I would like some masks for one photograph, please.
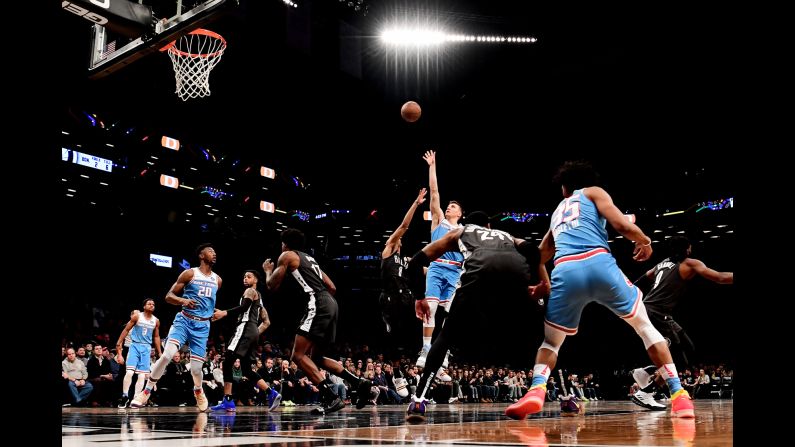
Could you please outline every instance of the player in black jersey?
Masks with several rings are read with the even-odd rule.
[[[259,336],[271,325],[267,311],[264,307],[261,294],[257,289],[260,276],[255,270],[246,270],[243,277],[243,283],[246,288],[238,306],[227,310],[217,312],[214,321],[227,317],[237,318],[228,344],[223,363],[224,385],[224,397],[221,403],[211,408],[212,411],[220,411],[235,412],[236,408],[232,395],[233,381],[233,366],[236,360],[240,359],[240,367],[245,377],[249,380],[248,385],[253,385],[266,393],[269,410],[273,410],[278,407],[281,400],[281,395],[268,385],[257,372],[252,370],[251,365],[255,359]]]
[[[298,285],[297,298],[306,301],[306,311],[297,329],[291,358],[297,365],[318,388],[324,401],[323,406],[312,411],[316,414],[327,414],[344,408],[345,404],[331,388],[332,382],[319,371],[318,365],[346,380],[357,389],[357,408],[362,408],[367,401],[371,384],[369,380],[358,378],[342,367],[342,363],[322,355],[326,348],[335,341],[338,305],[333,295],[336,291],[335,285],[323,271],[313,257],[302,251],[305,241],[305,236],[300,230],[289,228],[281,233],[282,251],[274,270],[274,264],[269,258],[262,264],[266,275],[266,284],[269,290],[277,290],[286,277],[292,278]]]
[[[538,247],[503,231],[490,229],[488,215],[477,210],[466,217],[467,224],[463,228],[453,229],[415,254],[409,264],[408,274],[411,286],[421,291],[424,283],[422,267],[445,252],[452,251],[461,252],[464,258],[461,277],[454,304],[450,308],[450,312],[439,334],[432,344],[416,393],[407,411],[407,421],[420,422],[424,420],[426,404],[425,395],[442,362],[447,350],[452,347],[463,347],[479,334],[483,322],[500,318],[504,306],[511,307],[520,302],[545,296],[550,290],[549,278],[545,266],[541,264]],[[415,305],[416,316],[426,321],[430,316],[430,308],[420,292]],[[541,281],[536,285],[531,285],[534,267]]]
[[[684,365],[689,364],[687,354],[694,352],[694,346],[692,341],[683,329],[671,316],[673,310],[687,289],[687,283],[698,275],[719,284],[733,284],[733,272],[719,272],[709,268],[701,261],[689,257],[692,251],[692,246],[687,238],[679,236],[670,238],[668,242],[670,251],[669,256],[636,281],[636,285],[644,281],[653,281],[651,291],[642,299],[652,323],[667,340],[673,355],[679,354]],[[655,378],[656,368],[654,365],[633,370],[632,375],[640,389],[630,399],[638,405],[653,410],[665,410],[666,406],[655,401],[653,397],[656,391]]]
[[[414,299],[410,288],[407,282],[406,273],[409,258],[401,255],[402,244],[401,239],[408,229],[414,214],[418,206],[425,202],[426,189],[422,187],[417,197],[408,210],[401,224],[389,237],[382,252],[381,271],[382,292],[379,298],[383,320],[386,326],[386,332],[392,334],[394,339],[398,339],[406,322],[400,315],[401,311],[408,306],[414,307]]]

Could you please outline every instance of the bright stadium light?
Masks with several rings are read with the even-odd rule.
[[[538,40],[534,37],[517,37],[495,36],[491,35],[485,36],[480,36],[468,35],[457,33],[445,33],[441,31],[416,28],[391,28],[382,32],[380,37],[385,44],[393,46],[408,46],[423,47],[436,46],[450,42],[456,43],[461,42],[497,42],[514,44],[515,43],[534,43]]]
[[[447,35],[440,31],[436,31],[416,29],[391,29],[382,32],[381,37],[383,42],[391,45],[408,46],[426,46],[439,45],[443,43],[447,40]]]

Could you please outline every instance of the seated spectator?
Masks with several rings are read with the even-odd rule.
[[[85,347],[81,346],[77,349],[76,353],[77,359],[83,362],[84,366],[88,366],[87,365],[89,358],[86,354],[86,352]]]
[[[87,363],[88,381],[92,384],[94,391],[91,396],[92,406],[109,406],[111,400],[114,396],[113,391],[113,385],[114,383],[110,363],[102,354],[103,350],[101,344],[96,344],[93,348],[93,355]]]
[[[709,375],[706,375],[704,369],[700,369],[699,374],[696,380],[694,391],[694,398],[704,398],[709,397],[710,385],[710,379]]]
[[[293,369],[290,368],[290,362],[287,360],[281,360],[280,382],[281,386],[278,390],[283,396],[282,405],[289,406],[294,406],[296,397],[297,383],[296,377]]]
[[[380,394],[380,388],[374,384],[374,373],[374,369],[365,369],[363,373],[363,378],[370,380],[373,384],[371,387],[370,394],[368,402],[374,406],[377,406],[377,402]]]
[[[467,402],[473,402],[477,401],[476,389],[472,387],[471,382],[472,379],[470,371],[468,369],[463,371],[461,378],[459,379],[460,389],[463,396],[463,400]]]
[[[690,369],[686,369],[683,376],[683,380],[681,381],[683,388],[687,391],[690,396],[695,397],[695,389],[696,381],[691,372]]]
[[[85,364],[76,357],[76,351],[72,348],[66,349],[67,358],[62,361],[62,376],[67,382],[68,387],[73,399],[72,403],[67,402],[64,406],[68,406],[72,404],[80,406],[84,404],[87,397],[91,394],[93,387],[91,383],[86,381],[88,374]]]
[[[295,398],[294,403],[301,405],[310,405],[318,403],[320,395],[319,390],[306,375],[306,373],[302,370],[296,368],[292,370],[296,380]],[[290,366],[296,365],[293,361]]]
[[[507,402],[517,402],[519,397],[519,381],[516,374],[513,370],[509,370],[507,375],[502,379],[503,386],[507,387],[507,391],[504,395]]]
[[[559,390],[556,382],[554,376],[550,375],[549,379],[547,383],[547,396],[549,400],[554,402],[558,400],[558,396]]]
[[[382,368],[382,364],[376,364],[374,368],[373,378],[371,379],[374,386],[378,387],[379,391],[379,397],[377,402],[381,404],[394,404],[400,402],[400,398],[394,388],[394,383],[392,389],[389,388],[385,373]]]
[[[342,378],[326,370],[325,373],[329,379],[333,384],[331,388],[346,404],[350,404],[352,402],[348,398],[347,388]]]

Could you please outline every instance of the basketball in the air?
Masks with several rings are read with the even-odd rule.
[[[418,103],[412,101],[408,101],[402,106],[401,111],[401,115],[404,120],[408,122],[413,122],[417,121],[420,117],[421,113],[421,109]]]

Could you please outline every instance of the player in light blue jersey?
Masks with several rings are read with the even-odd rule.
[[[430,347],[435,325],[435,318],[437,307],[442,306],[448,313],[461,273],[461,268],[463,261],[463,255],[459,252],[446,252],[428,266],[426,278],[425,300],[430,308],[430,313],[424,318],[417,315],[423,322],[423,345],[416,363],[417,367],[424,367]],[[425,151],[423,158],[429,165],[429,184],[431,195],[430,202],[431,222],[431,242],[438,240],[450,231],[462,227],[458,222],[464,214],[461,205],[455,201],[450,201],[445,211],[442,212],[436,170],[435,150]],[[446,354],[442,367],[447,367],[448,357]]]
[[[211,270],[216,262],[216,253],[211,244],[202,244],[197,249],[200,266],[183,271],[167,293],[166,300],[169,304],[182,305],[182,311],[176,315],[168,334],[165,350],[153,367],[146,388],[140,393],[136,394],[129,406],[136,408],[145,405],[154,387],[164,372],[167,365],[182,344],[188,343],[191,353],[191,365],[190,369],[194,382],[194,393],[199,411],[207,411],[208,401],[202,389],[202,367],[205,360],[207,342],[210,330],[210,321],[216,312],[215,319],[220,318],[220,310],[215,310],[216,295],[222,284],[221,277]]]
[[[122,395],[118,403],[118,408],[125,408],[129,403],[128,394],[134,373],[138,375],[135,387],[135,395],[141,391],[150,372],[150,361],[151,349],[153,342],[158,358],[161,354],[161,344],[159,332],[160,324],[159,319],[153,315],[155,304],[154,299],[148,298],[143,301],[143,313],[133,310],[130,320],[122,331],[116,344],[117,355],[116,360],[120,365],[125,363],[125,359],[122,355],[122,346],[126,338],[130,339],[130,345],[126,360],[126,371],[122,386]]]
[[[604,305],[632,326],[641,338],[650,357],[668,383],[672,396],[672,417],[694,418],[693,406],[687,393],[681,386],[667,343],[659,331],[651,323],[642,300],[642,293],[619,269],[608,245],[606,223],[635,244],[633,260],[646,261],[652,253],[652,240],[617,208],[606,191],[598,186],[598,176],[589,163],[583,161],[565,162],[558,172],[555,180],[561,184],[563,199],[553,214],[549,230],[539,246],[543,264],[554,257],[554,268],[551,278],[551,291],[545,318],[545,338],[536,355],[532,384],[523,398],[506,409],[505,415],[519,420],[542,409],[546,392],[546,383],[556,363],[559,349],[567,335],[576,335],[582,309],[592,300]]]

